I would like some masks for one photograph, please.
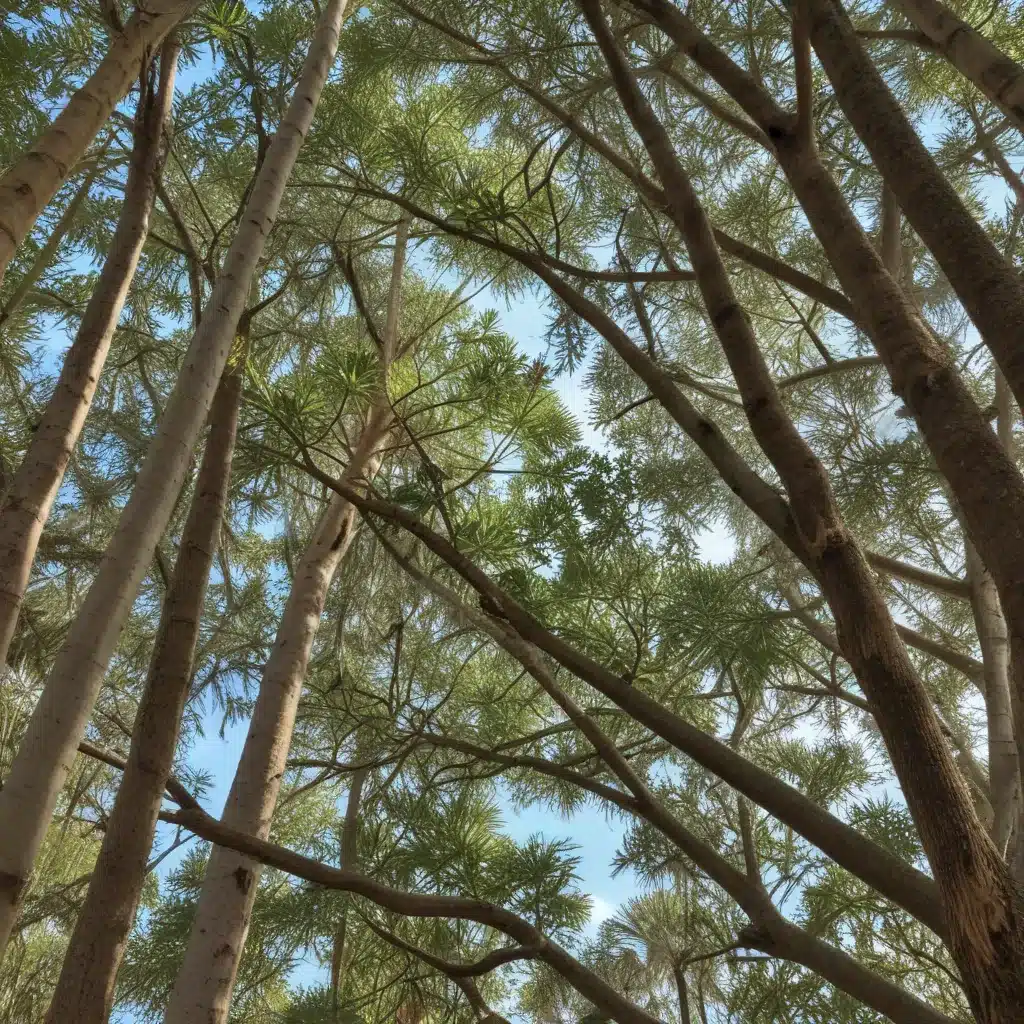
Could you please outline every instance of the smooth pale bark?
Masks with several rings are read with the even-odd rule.
[[[600,977],[585,967],[558,944],[544,936],[525,920],[498,906],[474,899],[407,892],[390,888],[356,872],[329,866],[233,828],[201,811],[189,810],[166,815],[166,819],[221,847],[233,849],[251,860],[277,869],[324,887],[359,895],[396,914],[424,918],[446,918],[475,921],[501,931],[525,946],[538,948],[538,956],[586,998],[620,1024],[662,1024],[653,1017],[631,1003]]]
[[[928,38],[938,51],[952,64],[1015,124],[1024,133],[1024,67],[1014,61],[986,37],[961,19],[940,0],[889,0],[890,4],[899,10]]]
[[[705,213],[669,137],[641,91],[604,18],[599,0],[578,0],[607,63],[619,97],[665,188],[668,214],[684,239],[705,307],[733,373],[752,432],[775,467],[788,494],[803,561],[814,574],[832,610],[841,649],[865,691],[945,903],[950,948],[974,1010],[981,1021],[1009,1023],[1024,1002],[1024,897],[975,812],[973,800],[946,742],[929,694],[917,675],[860,548],[843,521],[825,469],[786,412],[747,316],[737,300]],[[810,137],[810,128],[797,121],[792,135]]]
[[[999,364],[1019,402],[1024,396],[1024,353],[1019,343],[1020,326],[1024,319],[1024,282],[943,174],[869,56],[838,0],[806,0],[811,41],[833,86],[836,99],[870,153],[875,166],[897,198],[908,221],[933,254]]]
[[[345,0],[330,0],[320,20],[298,85],[261,168],[232,243],[138,476],[133,490],[95,578],[43,689],[0,797],[0,948],[6,945],[19,900],[95,702],[108,663],[158,543],[168,523],[225,365],[264,243],[275,220],[284,190],[336,53]]]
[[[355,510],[349,501],[334,493],[295,572],[293,584],[281,618],[273,650],[265,668],[247,736],[223,814],[224,824],[264,839],[269,835],[309,660],[329,586],[353,538]],[[211,853],[183,961],[165,1012],[165,1024],[220,1024],[227,1019],[238,968],[258,887],[259,863],[229,848],[215,847]],[[392,425],[393,414],[385,389],[372,408],[343,478],[350,483],[373,478],[380,463],[378,452]],[[383,344],[380,355],[383,389],[396,345],[401,285],[409,223],[403,218],[397,235]]]
[[[86,175],[33,261],[18,281],[9,298],[0,311],[0,329],[14,315],[27,298],[33,287],[53,260],[88,194],[99,168],[93,166]]]
[[[359,818],[363,788],[369,773],[369,768],[359,767],[352,773],[341,835],[339,867],[358,871],[358,846]],[[344,970],[348,909],[347,904],[342,908],[341,917],[334,932],[330,970],[330,984],[332,1012],[336,1020],[340,1015],[340,991],[344,982]]]
[[[43,135],[0,179],[0,282],[14,252],[28,234],[39,215],[59,189],[76,163],[84,156],[89,145],[143,70],[144,61],[158,48],[165,37],[196,5],[195,0],[151,0],[137,8],[122,30],[114,32],[108,51],[93,74],[75,94]]]
[[[160,62],[160,85],[155,96],[144,86],[135,120],[133,146],[122,205],[107,256],[73,342],[65,357],[55,390],[47,404],[22,463],[17,470],[0,506],[0,665],[5,665],[39,541],[88,412],[147,237],[158,179],[166,156],[165,136],[172,110],[175,75],[179,49],[173,41],[163,47]]]
[[[129,754],[88,889],[72,934],[46,1020],[50,1024],[106,1024],[114,999],[117,973],[147,875],[147,865],[164,792],[171,773],[180,724],[192,676],[194,655],[210,571],[218,544],[229,485],[231,465],[243,388],[247,324],[242,322],[236,364],[225,373],[211,409],[209,434],[171,582],[165,597],[150,666],[135,721]]]
[[[969,538],[965,537],[965,552],[968,578],[972,588],[971,604],[983,659],[988,740],[989,795],[993,810],[992,839],[1001,852],[1005,851],[1015,822],[1019,768],[1017,744],[1015,739],[1010,684],[1010,655],[1006,624],[1003,617],[995,585]]]

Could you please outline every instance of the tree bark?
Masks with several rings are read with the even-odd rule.
[[[955,67],[1013,122],[1018,129],[1024,132],[1024,68],[1004,53],[986,37],[974,29],[938,0],[889,0],[890,4],[900,10]]]
[[[999,852],[1005,853],[1014,824],[1019,773],[1018,743],[1015,739],[1010,679],[1010,657],[1006,623],[1003,617],[995,585],[969,538],[965,536],[965,552],[968,578],[972,588],[972,608],[983,659],[988,742],[989,780],[989,796],[993,811],[992,838]]]
[[[358,870],[358,840],[362,790],[369,773],[369,768],[359,767],[352,774],[341,835],[339,867]],[[342,908],[341,917],[334,933],[330,971],[330,984],[332,1012],[337,1022],[340,1012],[340,991],[344,981],[344,964],[348,909],[347,904]]]
[[[160,45],[165,36],[196,6],[195,0],[150,0],[145,6],[137,8],[122,30],[115,32],[110,48],[93,74],[71,97],[67,105],[40,138],[0,179],[0,283],[8,263],[42,211],[59,189],[76,163],[82,158],[91,142],[144,68],[145,61]]]
[[[680,1018],[681,1024],[690,1024],[691,1020],[687,982],[684,965],[678,962],[673,965],[673,975],[676,987]]]
[[[18,281],[7,302],[0,311],[0,328],[15,314],[56,255],[88,194],[98,170],[94,165],[86,175],[33,261]],[[139,109],[143,107],[145,96],[140,100]],[[127,203],[128,188],[126,187],[125,203]]]
[[[121,210],[104,265],[90,297],[74,341],[66,355],[58,381],[0,509],[0,666],[6,663],[39,540],[89,410],[147,236],[156,188],[166,154],[165,135],[172,110],[175,74],[179,47],[171,40],[162,49],[160,61],[160,85],[155,97],[144,83],[135,119],[133,147]]]
[[[203,427],[225,365],[264,243],[276,217],[288,177],[309,127],[337,48],[345,0],[330,0],[320,21],[298,85],[263,164],[200,325],[193,338],[171,396],[100,567],[45,684],[0,797],[0,950],[6,945],[22,891],[96,699],[108,663],[154,551],[168,523],[188,469],[193,447]]]
[[[404,916],[472,920],[504,932],[524,946],[537,947],[539,957],[586,998],[619,1024],[661,1024],[657,1020],[630,1002],[556,943],[546,938],[525,920],[498,906],[474,899],[407,892],[393,889],[356,872],[329,866],[238,830],[200,811],[190,810],[166,815],[166,819],[221,847],[233,849],[249,860],[273,867],[327,888],[350,892],[368,899],[385,909]]]
[[[310,655],[329,585],[352,540],[355,510],[349,501],[335,493],[301,561],[280,622],[273,650],[265,668],[255,708],[223,816],[226,824],[265,839],[269,834]],[[165,1016],[165,1024],[220,1024],[227,1019],[235,980],[258,887],[259,864],[233,850],[215,846],[210,857],[183,962],[171,994]],[[378,451],[391,426],[393,415],[386,392],[375,402],[344,476],[350,482],[373,478],[379,465]],[[381,357],[384,387],[396,344],[402,278],[409,221],[403,218],[397,238]]]
[[[908,221],[933,254],[999,364],[1019,401],[1024,397],[1024,355],[1019,344],[1020,323],[1024,322],[1024,281],[967,208],[956,189],[947,181],[862,45],[839,0],[807,0],[811,41],[834,88],[837,101],[867,148],[880,174],[894,193]],[[934,0],[915,0],[914,7],[938,6]],[[1024,102],[1024,77],[1020,78],[1021,98]]]
[[[235,363],[224,375],[210,412],[210,430],[174,572],[163,606],[152,657],[135,722],[129,755],[88,889],[71,937],[46,1020],[50,1024],[106,1024],[113,1004],[116,977],[140,899],[163,794],[170,777],[181,719],[192,677],[193,663],[210,570],[217,548],[229,487],[231,465],[243,388],[248,324],[243,316]]]
[[[949,750],[929,696],[914,669],[857,542],[843,522],[825,470],[785,410],[751,326],[734,293],[706,215],[666,133],[640,89],[604,19],[599,0],[578,0],[608,65],[619,97],[665,188],[668,214],[684,239],[707,312],[734,375],[753,434],[779,474],[789,496],[803,558],[816,577],[835,617],[840,646],[874,708],[876,719],[945,903],[950,948],[979,1021],[1009,1023],[1024,1001],[1024,897],[975,812],[971,796]],[[793,133],[798,145],[814,145],[804,140],[799,118]]]

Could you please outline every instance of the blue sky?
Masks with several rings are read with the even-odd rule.
[[[639,891],[637,880],[628,870],[612,877],[612,862],[625,830],[624,823],[591,802],[583,806],[566,819],[543,807],[516,809],[508,799],[500,799],[506,833],[518,842],[540,833],[545,839],[568,838],[578,845],[580,888],[592,898],[591,934],[599,924]],[[223,711],[209,706],[203,718],[203,735],[196,738],[189,753],[189,762],[211,774],[211,786],[203,800],[207,811],[220,816],[245,739],[248,722],[240,721],[222,727]],[[508,305],[493,293],[485,292],[472,301],[475,308],[499,310],[502,329],[514,337],[523,353],[532,358],[543,353],[548,314],[530,295]],[[602,434],[590,425],[589,398],[583,382],[589,367],[589,356],[574,374],[563,373],[555,382],[557,393],[580,425],[584,442],[599,450],[608,447]],[[724,530],[707,531],[698,544],[702,557],[712,561],[723,561],[732,556],[733,542]],[[292,976],[295,983],[307,985],[324,979],[314,963],[299,966]],[[157,872],[162,879],[179,863],[185,849],[168,858]],[[160,829],[165,842],[170,829]]]
[[[581,887],[593,900],[592,928],[637,892],[637,879],[627,872],[613,878],[610,865],[623,834],[623,824],[590,803],[566,819],[542,808],[515,809],[504,800],[504,828],[513,839],[524,840],[538,832],[547,838],[570,837],[579,847]],[[208,812],[220,815],[243,744],[247,726],[245,721],[227,725],[221,733],[221,711],[210,707],[204,719],[205,735],[195,738],[189,760],[212,775],[212,785],[204,801]],[[522,352],[531,358],[544,353],[547,312],[531,295],[507,305],[491,292],[484,292],[472,301],[475,308],[498,308],[504,329],[516,339]],[[584,383],[589,359],[572,374],[564,373],[556,380],[556,390],[570,413],[578,420],[584,442],[599,450],[607,446],[603,434],[591,425],[589,398]],[[734,544],[725,528],[712,528],[698,539],[699,556],[713,562],[727,561],[732,555]],[[208,59],[201,59],[197,64],[180,72],[179,88],[186,89],[208,75],[211,66]],[[46,342],[47,360],[54,357],[67,341],[55,332]],[[1005,186],[993,181],[987,200],[1000,205],[1006,194]],[[296,972],[295,979],[307,984],[316,979],[314,968],[303,968]],[[160,867],[162,878],[180,858],[172,857]]]

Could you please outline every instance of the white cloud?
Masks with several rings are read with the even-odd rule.
[[[588,926],[589,931],[596,932],[602,922],[615,914],[615,906],[598,896],[591,895],[591,909],[590,920]]]

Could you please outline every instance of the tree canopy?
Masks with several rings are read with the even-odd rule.
[[[148,6],[14,0],[0,15],[0,936],[0,1024],[104,1020],[272,1024],[719,1024],[1020,1021],[1024,1005],[1024,503],[1020,408],[1024,393],[1024,4],[975,0],[470,0],[155,1]],[[580,862],[599,859],[623,898],[599,915]],[[576,833],[582,813],[603,815],[606,842]]]

